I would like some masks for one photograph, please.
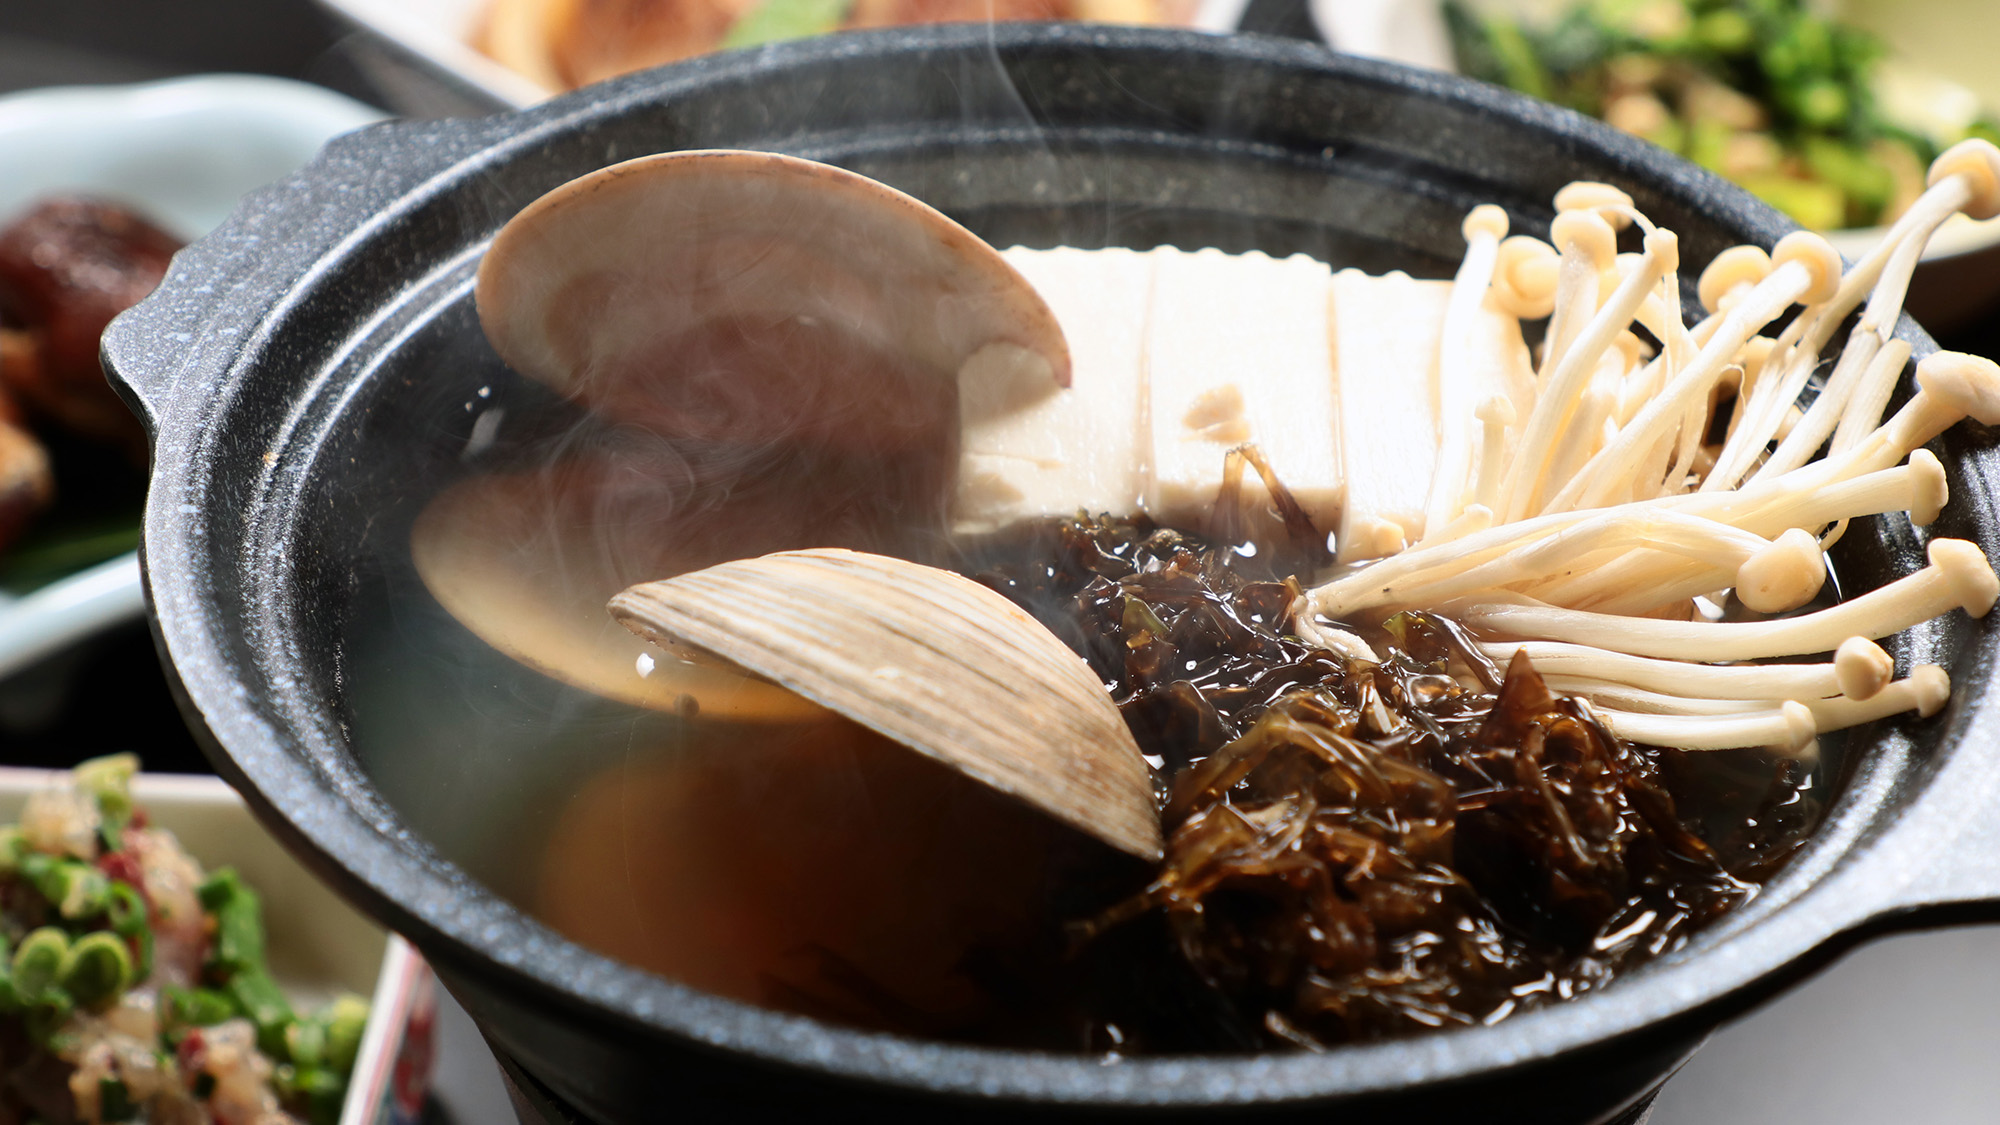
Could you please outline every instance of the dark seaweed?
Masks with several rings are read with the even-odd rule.
[[[1683,945],[1692,932],[1745,902],[1818,817],[1807,774],[1749,751],[1735,757],[1719,784],[1690,756],[1620,742],[1577,699],[1553,696],[1524,659],[1502,672],[1479,656],[1457,625],[1429,613],[1403,613],[1369,634],[1383,662],[1349,661],[1283,632],[1297,583],[1286,575],[1316,559],[1212,544],[1146,521],[1079,518],[1057,522],[967,567],[1063,635],[1102,677],[1156,770],[1170,849],[1145,888],[1070,926],[1084,980],[1084,1044],[1103,1051],[1306,1048],[1496,1019],[1600,987],[1622,970]],[[1719,787],[1765,819],[1729,827],[1718,853],[1679,812],[1675,792]]]

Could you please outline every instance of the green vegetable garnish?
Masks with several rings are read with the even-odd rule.
[[[12,979],[16,989],[23,999],[31,1003],[37,1001],[57,985],[63,960],[69,949],[69,937],[58,927],[42,927],[26,935],[14,952],[12,963]]]
[[[283,1058],[286,1051],[285,1030],[294,1021],[294,1014],[287,1000],[267,971],[259,968],[238,970],[222,989],[230,998],[239,1014],[249,1019],[257,1027],[259,1048],[270,1056]]]
[[[1740,11],[1724,9],[1703,14],[1694,24],[1694,38],[1702,46],[1721,55],[1738,55],[1754,47],[1756,40],[1756,29],[1748,17]]]
[[[110,885],[107,896],[106,911],[107,918],[113,930],[123,936],[132,937],[145,930],[147,925],[147,910],[143,897],[130,885],[122,881],[113,880]]]
[[[307,1068],[296,1071],[289,1083],[291,1090],[305,1101],[310,1125],[337,1125],[345,1092],[345,1082],[338,1074],[322,1068]]]
[[[847,17],[851,0],[763,0],[765,1],[736,21],[722,41],[722,49],[741,48],[826,34],[838,29]]]
[[[216,930],[210,956],[211,963],[230,971],[262,969],[264,964],[264,932],[261,919],[261,902],[259,896],[242,882],[233,868],[221,868],[210,875],[196,891],[205,911],[215,918]]]
[[[327,1024],[326,1051],[328,1064],[337,1072],[344,1073],[351,1071],[357,1056],[370,1010],[368,1002],[359,996],[343,993],[323,1013]]]
[[[259,896],[243,884],[233,868],[217,869],[196,891],[204,908],[216,921],[208,965],[210,973],[221,980],[221,991],[229,997],[236,1011],[257,1026],[260,1049],[280,1059],[285,1055],[285,1028],[294,1018],[291,1007],[265,968],[264,937]]]
[[[59,860],[40,868],[39,873],[31,877],[36,887],[56,908],[62,919],[74,922],[90,918],[105,911],[111,892],[110,880],[94,866],[79,861]]]
[[[0,877],[10,876],[18,872],[22,859],[29,855],[29,849],[25,838],[18,826],[9,825],[0,829]]]
[[[1742,185],[1767,203],[1791,216],[1802,225],[1817,229],[1828,229],[1840,226],[1846,210],[1846,199],[1838,187],[1829,183],[1776,176],[1746,178]]]
[[[301,1068],[317,1068],[325,1062],[327,1041],[325,1025],[313,1019],[297,1019],[285,1027],[284,1034],[287,1055],[294,1065]]]
[[[131,958],[123,938],[111,932],[97,931],[86,935],[76,941],[65,954],[58,970],[60,984],[80,1006],[98,1010],[111,1006],[135,980]]]
[[[29,848],[19,826],[0,827],[0,878],[13,882],[18,910],[0,930],[0,1016],[15,1021],[8,1034],[24,1038],[36,1050],[57,1056],[80,1047],[93,1025],[76,1022],[77,1011],[104,1012],[152,975],[154,942],[151,911],[140,887],[106,872],[124,872],[136,881],[125,832],[139,811],[131,800],[131,784],[140,763],[129,754],[89,760],[74,770],[71,783],[97,805],[106,867]],[[253,1023],[259,1049],[276,1064],[275,1086],[287,1111],[314,1123],[336,1124],[368,1014],[367,1002],[346,994],[311,1017],[299,1018],[269,972],[260,898],[231,868],[214,871],[195,889],[207,921],[208,956],[201,969],[202,988],[158,983],[159,1036],[150,1046],[166,1066],[191,1032],[241,1017]],[[97,1087],[98,1121],[140,1121],[153,1105],[120,1080],[108,1077]],[[198,1101],[214,1094],[216,1079],[207,1073],[186,1076]],[[11,947],[6,937],[27,923],[52,921],[24,935]]]
[[[235,1004],[228,996],[214,990],[202,988],[190,989],[170,985],[161,989],[160,996],[165,1023],[172,1030],[179,1031],[194,1027],[213,1026],[237,1015]]]
[[[108,849],[114,850],[118,847],[124,826],[130,821],[133,810],[129,784],[139,769],[139,759],[132,753],[122,753],[88,760],[76,766],[71,775],[79,790],[92,796],[98,806]]]

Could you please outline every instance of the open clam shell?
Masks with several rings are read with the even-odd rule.
[[[607,418],[706,440],[779,440],[797,431],[848,433],[855,442],[895,449],[952,416],[909,386],[936,380],[953,387],[963,361],[982,348],[1009,348],[1021,362],[1041,364],[1059,386],[1070,383],[1069,352],[1050,308],[991,246],[926,204],[873,180],[824,164],[768,153],[708,149],[641,157],[583,176],[541,197],[503,227],[482,261],[476,288],[477,313],[494,348],[516,370],[582,400]]]
[[[1157,861],[1164,849],[1149,769],[1119,711],[1092,670],[1039,622],[994,591],[948,571],[873,554],[828,549],[785,552],[732,562],[627,589],[610,600],[611,614],[634,632],[656,642],[708,651],[767,677],[887,737],[1028,803],[1128,854]]]
[[[671,571],[704,562],[697,554],[674,565],[638,528],[603,525],[592,517],[594,496],[578,474],[518,473],[476,476],[457,483],[429,503],[412,529],[412,559],[422,581],[446,611],[491,646],[552,678],[619,702],[660,711],[695,711],[714,718],[754,722],[792,722],[823,714],[819,708],[784,688],[718,666],[690,664],[659,654],[606,616],[603,602],[630,581],[606,547],[624,540],[626,565],[636,553]]]
[[[783,690],[718,669],[658,661],[642,676],[644,647],[604,617],[604,601],[621,587],[733,558],[792,547],[839,545],[894,550],[940,529],[960,420],[958,373],[970,356],[1023,364],[1066,386],[1069,351],[1048,305],[992,247],[930,207],[885,185],[831,166],[765,152],[693,151],[642,157],[582,176],[535,201],[501,229],[482,261],[474,295],[481,323],[496,352],[517,371],[582,401],[604,422],[657,448],[631,465],[607,448],[583,475],[562,471],[465,481],[434,500],[412,532],[415,563],[427,586],[451,615],[502,651],[562,681],[629,703],[773,722],[814,709]],[[622,500],[607,503],[603,480],[624,478]],[[638,495],[657,478],[658,496]]]

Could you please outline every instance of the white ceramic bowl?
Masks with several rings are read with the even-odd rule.
[[[275,78],[217,74],[131,86],[43,88],[0,97],[0,223],[52,193],[84,192],[132,206],[183,239],[194,239],[219,223],[244,193],[303,166],[327,139],[382,118],[380,111],[322,88]],[[48,585],[20,600],[0,595],[0,679],[83,637],[144,612],[136,557],[129,555]]]

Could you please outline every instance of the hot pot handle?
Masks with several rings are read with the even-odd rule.
[[[1857,908],[1849,928],[1862,932],[1882,932],[1956,923],[2000,921],[2000,688],[1988,678],[1979,691],[1962,691],[1945,713],[1929,721],[1944,723],[1950,734],[1928,754],[1900,742],[1887,749],[1906,758],[1899,780],[1912,794],[1900,803],[1890,794],[1886,805],[1894,809],[1836,877],[1849,881],[1851,894],[1843,897]]]
[[[115,319],[102,336],[101,360],[114,387],[152,435],[178,402],[207,398],[253,341],[258,325],[335,245],[362,230],[403,221],[420,185],[493,144],[502,134],[502,117],[473,121],[391,122],[366,127],[333,139],[299,172],[245,195],[220,227],[181,250],[153,294]]]

